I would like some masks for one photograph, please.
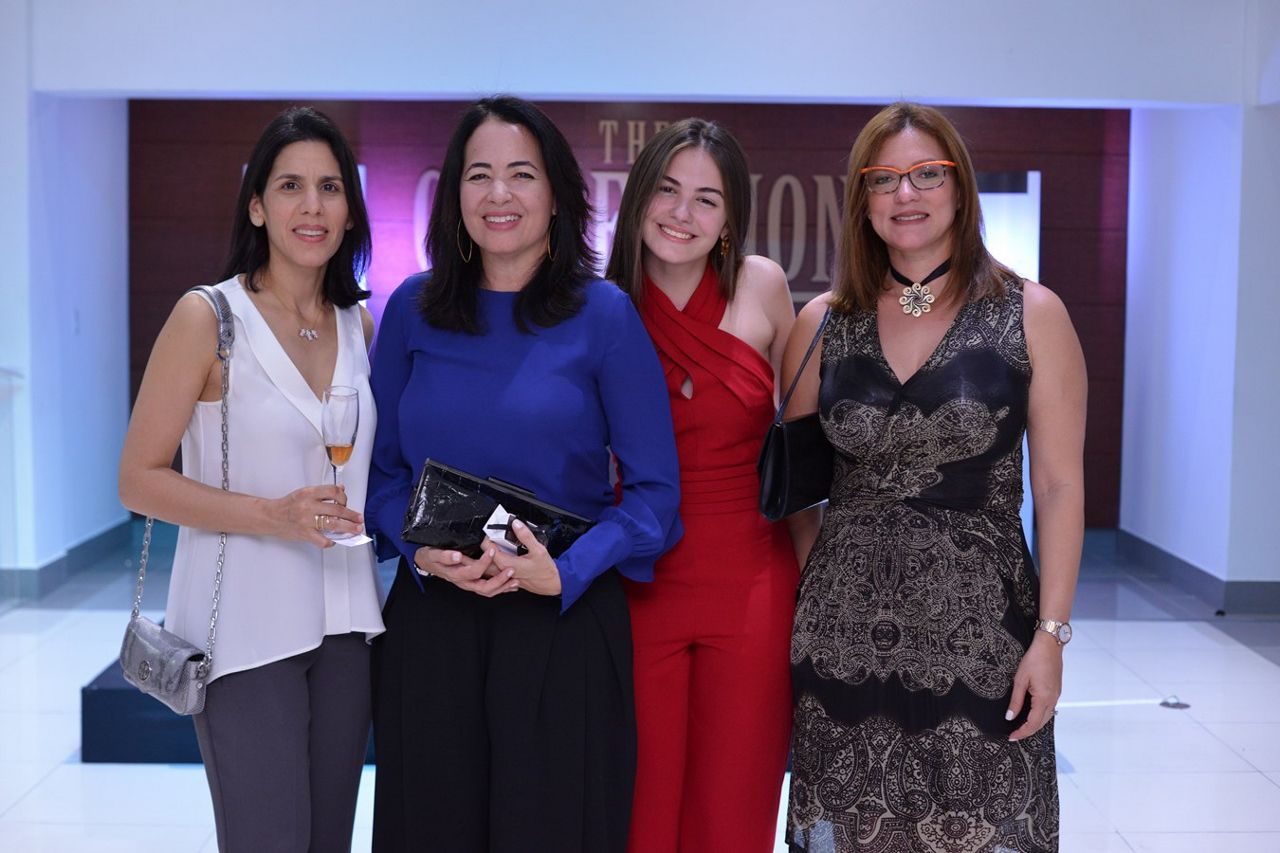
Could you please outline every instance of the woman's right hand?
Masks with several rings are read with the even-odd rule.
[[[493,597],[500,594],[517,590],[519,585],[511,570],[498,570],[493,562],[494,546],[489,545],[478,559],[471,559],[457,551],[421,547],[415,552],[414,563],[419,573],[428,577],[434,577],[452,583],[460,589],[486,597]]]
[[[322,548],[334,546],[334,541],[325,536],[325,532],[355,534],[364,532],[362,514],[348,508],[345,487],[324,485],[300,488],[280,498],[265,501],[265,512],[272,521],[272,534],[285,539],[308,542]]]

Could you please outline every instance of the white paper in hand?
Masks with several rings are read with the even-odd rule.
[[[505,537],[505,533],[512,516],[500,503],[486,522],[485,529],[487,535],[491,541],[506,552],[513,555],[517,553],[517,544],[507,541]]]

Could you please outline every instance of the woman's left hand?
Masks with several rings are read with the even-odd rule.
[[[536,594],[549,596],[558,595],[563,591],[558,567],[546,548],[522,522],[517,520],[512,522],[512,528],[517,538],[529,552],[523,556],[512,555],[500,547],[496,547],[493,562],[499,571],[514,570],[513,579],[518,582],[519,588]]]
[[[1006,718],[1011,720],[1018,716],[1029,693],[1030,699],[1030,711],[1026,722],[1009,735],[1009,741],[1018,741],[1030,736],[1041,729],[1052,717],[1061,693],[1063,664],[1062,648],[1052,636],[1038,629],[1030,647],[1024,655],[1015,674],[1012,697]]]

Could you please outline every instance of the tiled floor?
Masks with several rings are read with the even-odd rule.
[[[1076,638],[1067,651],[1066,687],[1057,724],[1064,853],[1220,853],[1276,853],[1280,845],[1280,618],[1217,616],[1194,598],[1124,563],[1105,534],[1091,535],[1076,610]],[[132,598],[131,555],[117,555],[78,575],[51,594],[35,602],[0,601],[0,852],[33,853],[156,851],[190,853],[216,850],[207,788],[200,766],[82,764],[79,760],[79,689],[113,658]],[[373,770],[364,771],[353,850],[369,849]],[[164,565],[155,566],[145,605],[153,616],[162,603],[167,579]],[[1159,701],[1172,695],[1190,706],[1185,711],[1161,707]],[[170,545],[157,544],[158,556],[168,553]]]

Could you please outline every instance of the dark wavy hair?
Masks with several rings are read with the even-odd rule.
[[[867,183],[860,170],[871,164],[889,138],[911,127],[933,138],[956,167],[948,167],[947,181],[954,181],[958,208],[951,229],[952,250],[949,280],[956,284],[947,287],[948,299],[971,301],[1005,293],[1005,282],[1019,280],[1017,275],[990,255],[982,239],[982,217],[975,171],[968,150],[955,127],[940,110],[912,102],[895,102],[878,112],[858,135],[851,150],[844,197],[843,215],[834,281],[832,307],[839,312],[872,311],[879,295],[887,286],[890,265],[887,247],[867,217],[869,207]]]
[[[370,295],[359,283],[368,266],[371,253],[371,233],[355,157],[344,135],[326,115],[310,107],[296,106],[285,110],[268,124],[251,153],[237,197],[230,245],[221,278],[226,279],[244,273],[249,289],[257,291],[256,274],[268,264],[270,252],[266,226],[254,226],[249,217],[249,206],[254,196],[261,197],[280,151],[291,143],[318,140],[328,145],[339,165],[352,228],[345,230],[341,244],[326,266],[322,289],[326,301],[339,308],[349,307]]]
[[[613,248],[605,275],[639,303],[643,289],[643,221],[649,205],[658,189],[673,157],[686,148],[698,148],[707,152],[716,162],[724,190],[728,251],[722,254],[718,242],[709,255],[725,298],[732,300],[736,290],[736,279],[744,257],[743,248],[749,226],[752,205],[750,177],[746,156],[734,136],[718,123],[694,117],[677,121],[654,135],[638,155],[630,171],[620,204]]]
[[[489,118],[526,128],[538,143],[556,209],[549,236],[555,257],[545,257],[514,303],[515,322],[522,331],[530,331],[530,323],[547,328],[577,314],[584,302],[583,287],[594,275],[597,258],[588,241],[587,230],[591,214],[586,182],[568,141],[550,119],[534,104],[516,97],[499,95],[476,101],[465,110],[450,139],[440,171],[426,238],[426,249],[432,264],[431,276],[420,291],[417,304],[424,319],[435,328],[479,334],[484,331],[479,321],[477,306],[482,267],[480,252],[474,250],[466,261],[458,244],[465,231],[461,214],[460,192],[466,145],[475,130]]]

